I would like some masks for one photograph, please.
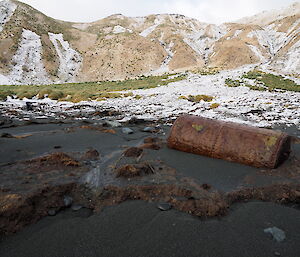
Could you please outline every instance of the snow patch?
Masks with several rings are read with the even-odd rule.
[[[213,52],[213,47],[216,41],[217,41],[221,38],[227,34],[227,30],[226,26],[222,25],[221,26],[211,25],[207,25],[209,26],[203,28],[197,32],[195,33],[189,34],[182,40],[187,44],[200,56],[204,57],[205,61],[207,62],[209,57]]]
[[[243,31],[244,30],[236,30],[233,36],[233,38],[237,38]]]
[[[268,51],[271,56],[275,56],[278,52],[293,40],[296,35],[297,37],[298,30],[295,30],[296,26],[291,28],[287,33],[281,32],[276,31],[275,24],[273,23],[263,28],[263,29],[250,32],[247,36],[251,38],[256,37],[258,41],[261,46],[268,50]]]
[[[297,41],[288,51],[288,52],[281,57],[278,58],[273,64],[274,67],[288,74],[290,74],[294,73],[299,74],[300,70],[300,40]]]
[[[10,83],[10,82],[9,78],[5,76],[0,74],[0,85],[9,85]]]
[[[15,55],[12,59],[13,64],[12,70],[8,77],[11,84],[29,84],[50,83],[43,63],[41,54],[42,50],[42,46],[40,36],[33,32],[32,31],[23,29],[21,43],[20,41],[19,47]]]
[[[300,129],[299,103],[300,93],[290,92],[283,92],[283,93],[263,91],[255,91],[245,87],[230,88],[225,85],[225,78],[237,79],[246,72],[253,69],[256,65],[250,65],[234,70],[221,72],[215,75],[203,76],[196,74],[190,74],[187,80],[180,81],[156,88],[144,90],[136,90],[132,92],[143,97],[138,100],[132,98],[112,99],[102,102],[102,107],[109,107],[113,106],[118,110],[126,112],[127,117],[135,116],[142,118],[155,119],[176,117],[182,114],[192,114],[210,118],[249,124],[262,127],[268,127],[276,124],[295,125]],[[213,102],[207,102],[193,103],[186,100],[179,99],[180,96],[197,95],[200,94],[214,96]],[[219,103],[220,107],[213,109],[209,108],[212,103]],[[254,114],[248,113],[252,110],[261,110],[263,114]],[[289,107],[285,106],[289,102]]]
[[[82,58],[78,52],[71,48],[68,42],[63,39],[63,34],[58,34],[48,33],[50,39],[54,46],[59,57],[60,64],[59,67],[59,72],[58,76],[62,82],[70,82],[75,80],[75,78],[79,71],[81,67],[82,62]]]
[[[257,47],[253,45],[248,45],[248,46],[251,50],[259,59],[261,63],[263,63],[267,62],[267,59],[266,59],[258,48],[259,47]]]
[[[293,32],[300,23],[300,19],[298,19],[289,29],[287,32],[287,34],[289,34]]]
[[[112,32],[115,34],[123,33],[127,32],[132,33],[133,31],[129,29],[127,29],[119,25],[118,25],[116,26],[115,26]]]
[[[133,17],[134,24],[131,25],[135,28],[143,26],[143,25],[146,20],[146,18],[144,17]]]
[[[17,7],[17,5],[11,1],[7,0],[0,2],[0,31],[1,33],[5,25],[10,19],[13,14],[14,14],[15,10]]]
[[[146,37],[154,31],[158,26],[164,22],[165,18],[161,16],[157,16],[154,22],[154,25],[151,26],[140,33],[139,35],[143,37]]]
[[[269,30],[270,31],[262,30],[257,30],[249,33],[248,36],[250,38],[256,37],[257,39],[259,44],[263,47],[273,56],[275,56],[275,55],[283,45],[282,43],[283,43],[286,37],[285,38],[285,33],[276,34],[277,32]]]
[[[160,43],[164,48],[167,53],[167,56],[161,65],[162,66],[158,69],[150,73],[153,75],[157,75],[166,73],[170,71],[168,65],[172,59],[174,55],[172,49],[174,46],[174,42],[171,41],[169,44],[167,44],[161,40],[159,40]]]

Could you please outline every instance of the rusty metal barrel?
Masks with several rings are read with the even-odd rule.
[[[168,147],[174,149],[182,151],[206,156],[244,164],[260,168],[276,168],[285,161],[289,157],[291,146],[291,140],[289,136],[282,132],[273,130],[265,129],[229,122],[219,121],[190,115],[186,115],[178,118],[175,122],[168,138]]]

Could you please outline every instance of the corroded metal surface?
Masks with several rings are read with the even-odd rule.
[[[196,116],[186,115],[178,118],[172,127],[168,141],[168,147],[178,150],[206,156],[240,163],[252,166],[259,167],[276,168],[289,157],[291,140],[288,135],[279,131],[264,129],[228,122],[212,120]]]

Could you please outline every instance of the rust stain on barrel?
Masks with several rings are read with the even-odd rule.
[[[288,158],[290,151],[290,146],[291,142],[290,138],[287,134],[277,131],[228,122],[214,120],[190,115],[178,117],[172,128],[168,140],[168,147],[178,150],[206,156],[240,163],[252,166],[258,167],[277,168],[282,162]]]

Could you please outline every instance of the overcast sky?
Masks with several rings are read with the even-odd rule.
[[[113,14],[120,13],[127,16],[143,16],[151,14],[166,13],[172,13],[181,14],[192,17],[204,22],[215,23],[220,23],[235,20],[247,16],[252,15],[265,10],[278,9],[297,1],[293,0],[20,0],[36,8],[51,17],[67,21],[80,22],[88,22],[97,20]]]

